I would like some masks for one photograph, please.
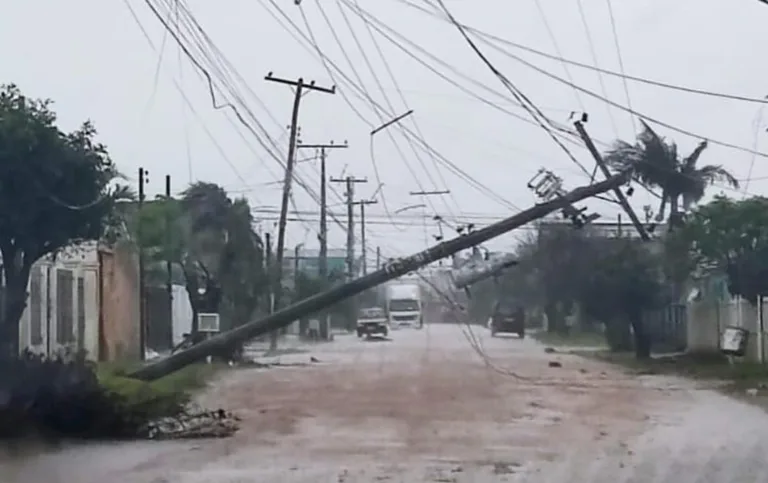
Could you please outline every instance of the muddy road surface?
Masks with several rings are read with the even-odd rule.
[[[311,346],[310,352],[279,357],[286,367],[230,370],[222,374],[200,398],[203,405],[229,408],[242,416],[242,429],[235,437],[223,440],[89,444],[63,447],[0,462],[3,483],[101,483],[112,481],[124,483],[377,482],[606,482],[669,483],[765,481],[768,476],[768,416],[760,410],[683,380],[628,374],[618,368],[564,354],[548,354],[537,342],[509,337],[491,338],[486,329],[434,324],[420,331],[405,329],[393,332],[391,339],[366,341],[345,334],[332,343]],[[310,361],[310,355],[319,361],[302,366],[290,363]]]

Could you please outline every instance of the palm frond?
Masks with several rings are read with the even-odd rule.
[[[692,153],[683,160],[682,165],[684,170],[693,170],[696,166],[698,160],[703,152],[708,146],[708,142],[706,140],[702,140],[697,146]]]
[[[713,184],[717,182],[724,182],[734,188],[739,188],[739,181],[727,170],[720,165],[706,165],[694,171],[694,174],[709,184]]]

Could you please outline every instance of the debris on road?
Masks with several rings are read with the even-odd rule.
[[[148,438],[157,440],[168,439],[222,438],[232,436],[238,431],[240,418],[233,414],[220,409],[216,411],[202,411],[186,414],[171,418],[165,418],[151,424],[148,430]]]
[[[548,365],[549,367],[556,368],[561,368],[562,366],[562,364],[560,362],[556,361],[550,361]]]
[[[549,354],[558,352],[557,351],[557,350],[551,347],[546,347],[544,350],[544,352]]]
[[[493,465],[493,473],[497,475],[512,474],[517,471],[513,468],[518,468],[521,466],[519,463],[515,463],[495,462]]]

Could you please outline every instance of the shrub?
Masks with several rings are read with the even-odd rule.
[[[66,358],[47,358],[27,352],[15,359],[0,359],[0,438],[13,438],[32,435],[47,437],[120,439],[149,436],[152,422],[165,417],[173,417],[183,414],[189,401],[187,390],[201,383],[201,374],[192,368],[152,383],[147,383],[131,379],[117,368],[100,369],[82,357]]]

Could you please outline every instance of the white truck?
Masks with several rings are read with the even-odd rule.
[[[423,327],[423,310],[421,292],[421,288],[418,283],[394,283],[386,286],[386,310],[391,329],[396,329],[402,327],[415,327],[419,329]]]

